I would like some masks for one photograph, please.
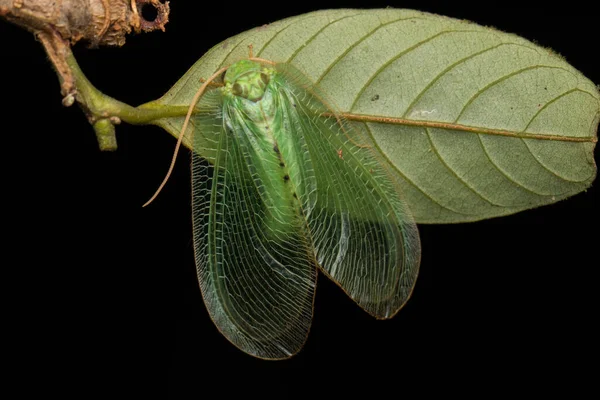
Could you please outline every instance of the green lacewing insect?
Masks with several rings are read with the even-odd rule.
[[[222,86],[206,92],[196,106],[192,164],[194,246],[198,276],[205,304],[217,328],[229,341],[248,354],[265,359],[289,358],[302,348],[311,325],[317,270],[321,271],[336,283],[365,311],[379,319],[391,318],[408,300],[417,276],[420,259],[420,242],[415,222],[401,198],[397,182],[369,144],[367,136],[334,113],[324,94],[293,66],[282,64],[269,65],[252,59],[236,62],[225,71]]]

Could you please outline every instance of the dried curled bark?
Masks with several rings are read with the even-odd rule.
[[[131,32],[149,31],[157,29],[163,30],[168,20],[169,7],[168,2],[164,4],[157,0],[0,0],[0,16],[25,28],[37,34],[42,32],[58,34],[62,40],[67,41],[73,44],[81,40],[86,40],[94,46],[101,45],[113,45],[120,46],[125,43],[125,35]],[[142,9],[147,3],[157,9],[157,18],[153,21],[146,21],[142,16]]]
[[[70,52],[70,46],[81,40],[88,42],[92,46],[106,45],[121,46],[125,43],[125,36],[131,32],[150,31],[158,29],[164,30],[164,26],[168,22],[169,2],[162,3],[158,0],[0,0],[0,16],[34,33],[44,46],[59,75],[65,105],[71,105],[76,89],[72,74],[66,62],[66,58]],[[154,21],[147,21],[142,16],[143,6],[154,6],[158,14]]]

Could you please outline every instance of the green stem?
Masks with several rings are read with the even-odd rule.
[[[113,125],[122,121],[135,125],[158,124],[159,120],[166,118],[183,117],[188,113],[188,106],[168,106],[151,102],[137,107],[133,107],[104,94],[94,87],[81,70],[72,53],[65,57],[74,79],[76,88],[76,99],[88,114],[88,118],[94,127],[101,150],[116,150],[115,130]]]

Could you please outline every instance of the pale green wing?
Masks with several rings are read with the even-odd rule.
[[[275,79],[282,125],[288,128],[275,134],[285,160],[301,160],[288,163],[291,179],[299,196],[312,237],[314,252],[320,267],[364,309],[377,318],[390,318],[403,306],[410,296],[417,276],[420,259],[420,243],[416,226],[410,212],[401,199],[399,187],[387,167],[372,149],[368,147],[368,138],[352,130],[349,125],[335,115],[324,96],[299,72],[289,65],[279,65]]]
[[[196,143],[192,160],[194,245],[198,276],[205,304],[216,326],[225,337],[242,350],[254,356],[269,359],[287,358],[299,351],[304,343],[310,327],[317,270],[308,235],[298,202],[270,198],[275,191],[265,191],[265,187],[271,185],[268,168],[280,169],[277,159],[258,158],[250,143],[253,135],[242,114],[217,90],[205,95],[199,105],[195,125],[205,136]],[[198,155],[215,154],[208,161]],[[216,137],[216,142],[206,142],[205,137]],[[287,221],[284,226],[276,221]]]

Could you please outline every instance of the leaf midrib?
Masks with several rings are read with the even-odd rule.
[[[597,138],[593,136],[579,137],[551,134],[519,132],[515,131],[491,128],[454,123],[435,121],[388,117],[373,115],[341,112],[336,114],[346,119],[352,121],[368,123],[378,123],[396,125],[411,126],[425,128],[436,128],[454,131],[461,131],[481,134],[511,137],[525,139],[530,139],[571,142],[584,142],[597,143]],[[580,91],[586,93],[585,91],[579,90]]]

